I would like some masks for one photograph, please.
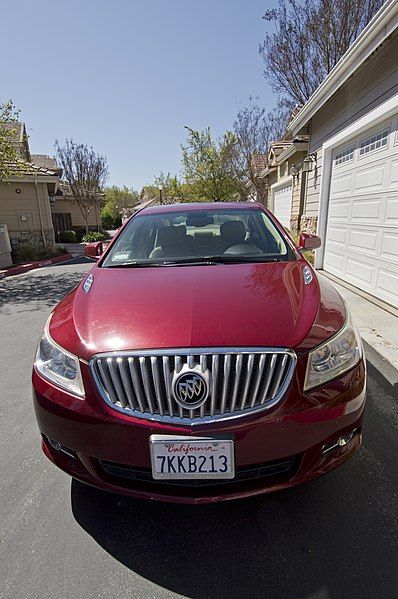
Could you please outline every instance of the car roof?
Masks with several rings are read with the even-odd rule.
[[[256,202],[213,202],[209,203],[205,202],[196,202],[194,203],[179,203],[153,206],[149,206],[139,211],[140,214],[161,214],[173,212],[187,211],[191,212],[204,210],[208,211],[227,210],[240,210],[244,209],[257,210],[261,209],[264,210],[264,206]]]

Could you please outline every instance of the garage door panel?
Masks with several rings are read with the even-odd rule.
[[[390,185],[398,186],[398,157],[396,160],[392,160],[391,162],[390,171],[390,175],[389,179]]]
[[[378,221],[380,217],[381,213],[382,196],[378,197],[371,196],[373,197],[355,199],[354,197],[351,201],[352,203],[352,221],[363,221],[367,219],[371,221]]]
[[[385,219],[386,223],[397,223],[398,225],[398,197],[387,197],[386,202],[386,214]]]
[[[396,301],[398,285],[398,273],[394,271],[390,270],[386,268],[380,268],[378,272],[377,281],[377,286],[383,294],[385,300],[396,306]]]
[[[292,201],[292,185],[288,184],[283,187],[278,189],[274,191],[274,207],[273,211],[275,215],[284,227],[290,228],[291,207]]]
[[[367,169],[356,173],[355,180],[355,189],[363,191],[363,190],[370,189],[374,190],[375,188],[383,186],[383,182],[385,171],[385,166],[381,166],[377,168]]]
[[[348,232],[347,229],[340,227],[335,226],[331,226],[329,227],[328,228],[328,238],[330,242],[333,242],[333,244],[339,244],[343,246],[345,246],[347,241],[347,236]]]
[[[344,256],[337,250],[333,251],[333,247],[332,246],[328,252],[327,259],[327,264],[325,261],[325,266],[333,268],[339,270],[337,271],[343,270],[344,266]]]
[[[343,194],[350,191],[352,182],[352,177],[353,179],[351,172],[347,175],[343,175],[336,177],[333,181],[331,185],[331,190],[330,192],[332,196],[338,195],[339,194]]]
[[[382,233],[381,250],[381,257],[387,260],[398,263],[398,232],[393,232],[385,231]],[[398,286],[397,289],[398,292]]]
[[[368,131],[345,142],[344,146],[335,149],[333,156],[324,258],[324,268],[333,274],[391,304],[398,307],[398,134],[391,120],[381,125],[370,127]]]
[[[349,248],[351,249],[363,251],[370,253],[374,255],[376,251],[378,236],[378,232],[364,229],[351,229],[349,232]]]
[[[336,201],[331,204],[329,212],[332,219],[344,219],[344,220],[348,219],[348,215],[350,206],[349,200],[345,200],[343,201]]]
[[[353,279],[357,279],[361,283],[365,282],[370,288],[374,271],[374,266],[373,266],[353,257],[347,259],[346,264],[346,271]]]

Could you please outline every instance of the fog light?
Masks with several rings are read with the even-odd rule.
[[[335,441],[329,444],[323,446],[322,450],[322,454],[324,454],[329,452],[340,447],[344,447],[346,445],[352,440],[354,436],[357,431],[357,429],[355,429],[355,430],[345,435],[340,437]]]
[[[62,445],[58,442],[44,435],[45,438],[48,442],[51,447],[55,450],[65,454],[74,459],[76,457],[73,451],[73,450],[70,449]]]
[[[56,451],[60,451],[61,449],[61,444],[47,437],[49,443]]]

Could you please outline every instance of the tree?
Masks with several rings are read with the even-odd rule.
[[[268,34],[259,49],[265,68],[264,75],[274,92],[294,105],[304,104],[343,55],[383,4],[383,0],[279,0],[278,8],[266,11],[263,18],[274,25],[276,31]]]
[[[210,201],[222,201],[233,200],[237,198],[237,183],[231,168],[231,155],[234,149],[235,141],[234,135],[230,132],[226,132],[223,136],[216,140],[212,139],[210,127],[202,131],[197,131],[187,126],[188,138],[186,145],[182,145],[182,162],[185,182],[195,190],[199,199]]]
[[[105,189],[105,203],[101,211],[101,222],[103,227],[110,229],[121,225],[121,216],[123,212],[127,212],[137,204],[139,200],[139,196],[138,192],[125,186],[121,187],[113,186]]]
[[[261,162],[265,168],[266,157],[271,141],[280,139],[284,137],[290,114],[290,108],[279,102],[274,110],[268,112],[256,104],[253,98],[249,98],[249,104],[239,109],[233,124],[233,131],[235,138],[235,143],[231,158],[231,167],[238,186],[241,197],[247,199],[252,187],[256,191],[256,195],[260,200],[265,198],[266,191],[262,181],[258,176],[261,170]],[[250,187],[246,186],[249,181],[251,183]]]
[[[15,147],[15,137],[17,133],[17,128],[13,126],[18,122],[19,113],[11,99],[8,102],[0,103],[0,181],[14,174],[12,167],[12,163],[14,163],[21,157]]]
[[[55,146],[58,162],[63,171],[63,179],[66,183],[69,189],[70,195],[69,199],[78,206],[85,222],[86,234],[89,232],[88,223],[88,217],[91,210],[96,206],[102,205],[104,198],[103,190],[108,174],[107,161],[105,157],[96,153],[93,148],[82,144],[78,144],[71,139],[65,139],[65,145],[61,147],[56,140]]]

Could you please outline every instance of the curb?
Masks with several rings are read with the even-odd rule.
[[[0,272],[0,280],[10,276],[21,274],[28,272],[32,270],[48,266],[61,262],[73,259],[73,256],[70,254],[64,254],[57,257],[46,259],[28,264],[11,268],[6,271]]]
[[[376,379],[382,388],[389,394],[398,399],[398,370],[362,338],[363,342],[368,373],[372,378]]]

